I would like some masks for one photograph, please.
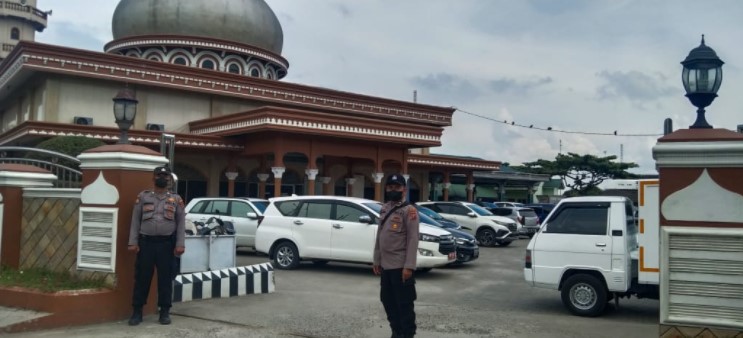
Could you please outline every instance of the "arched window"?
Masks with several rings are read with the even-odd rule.
[[[250,71],[250,76],[255,77],[260,77],[260,70],[257,68],[252,68]]]
[[[212,70],[216,69],[216,65],[215,65],[214,61],[210,60],[211,59],[207,59],[201,62],[201,68],[208,69],[212,69]]]
[[[240,66],[236,63],[233,63],[228,66],[228,72],[230,73],[237,74],[241,74],[241,70]]]
[[[272,70],[270,68],[267,72],[267,79],[274,79],[274,74]]]
[[[187,65],[187,61],[185,57],[177,57],[173,59],[173,63],[179,65]]]
[[[11,39],[14,40],[20,40],[20,31],[17,27],[13,27],[11,30]]]

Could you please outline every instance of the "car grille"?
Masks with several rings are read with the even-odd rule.
[[[455,252],[456,249],[456,245],[452,236],[450,235],[444,235],[440,237],[439,248],[439,252],[442,254],[448,254],[452,252]]]
[[[512,232],[516,232],[518,229],[517,225],[514,223],[512,223],[507,226],[507,228]]]

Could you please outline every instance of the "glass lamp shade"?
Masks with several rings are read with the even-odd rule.
[[[133,122],[136,116],[136,113],[138,101],[134,97],[133,93],[129,89],[125,89],[121,91],[113,98],[114,104],[113,111],[114,109],[114,115],[117,122]]]
[[[716,94],[720,87],[722,79],[722,70],[721,66],[706,68],[699,67],[700,65],[693,65],[700,68],[690,68],[684,67],[682,77],[682,81],[685,89],[688,94],[701,93],[707,93]],[[709,65],[701,65],[705,66]]]
[[[704,36],[702,36],[702,40],[700,46],[692,49],[684,61],[681,62],[683,66],[682,81],[687,94],[716,94],[720,87],[722,80],[722,66],[724,63],[717,55],[713,49],[705,45]]]

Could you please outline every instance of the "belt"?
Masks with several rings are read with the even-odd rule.
[[[151,235],[139,234],[139,239],[144,241],[153,242],[164,242],[173,240],[173,239],[172,235],[163,235],[155,236]]]

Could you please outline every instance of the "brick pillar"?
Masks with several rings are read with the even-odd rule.
[[[356,181],[356,179],[354,178],[347,178],[345,179],[346,185],[346,196],[352,197],[353,195],[353,187]]]
[[[450,175],[448,172],[444,173],[442,195],[443,193],[443,201],[449,201],[449,190],[451,186],[450,179]]]
[[[144,190],[151,190],[153,186],[153,168],[167,164],[168,160],[156,152],[144,147],[124,144],[102,146],[86,151],[79,156],[83,177],[81,197],[81,210],[89,210],[93,212],[106,212],[106,210],[117,210],[117,216],[114,220],[116,241],[113,262],[116,280],[112,295],[98,302],[96,308],[102,317],[114,319],[125,319],[131,312],[131,299],[134,281],[134,266],[136,255],[128,250],[128,245],[132,211],[138,194]],[[156,310],[156,280],[154,277],[145,311],[150,313]]]
[[[235,191],[235,181],[238,176],[238,172],[225,172],[225,175],[228,180],[228,197],[234,197]]]
[[[23,189],[35,187],[51,187],[58,177],[45,170],[34,166],[14,164],[0,164],[0,260],[0,264],[6,266],[17,269],[20,265],[21,239],[22,231]]]
[[[659,139],[652,152],[659,172],[660,266],[660,337],[743,337],[743,323],[739,314],[743,312],[743,292],[722,292],[730,288],[743,289],[743,278],[739,267],[743,267],[743,167],[743,135],[724,129],[683,129],[667,135]]]
[[[329,183],[333,180],[332,179],[331,177],[321,177],[321,181],[323,185],[323,194],[326,195],[330,196],[334,195],[333,190],[333,186]]]
[[[307,176],[308,180],[308,188],[307,195],[316,195],[315,189],[316,189],[315,185],[317,176],[319,171],[318,169],[306,169],[305,172]]]
[[[257,176],[259,180],[258,198],[265,198],[266,196],[266,182],[267,180],[270,176],[270,174],[262,173],[257,174]]]
[[[375,185],[375,200],[378,201],[383,202],[384,200],[384,193],[383,191],[381,182],[384,177],[384,173],[382,172],[378,172],[373,174],[373,177]]]
[[[274,176],[274,197],[279,197],[281,196],[281,192],[282,176],[286,169],[285,167],[272,167],[271,169]]]

